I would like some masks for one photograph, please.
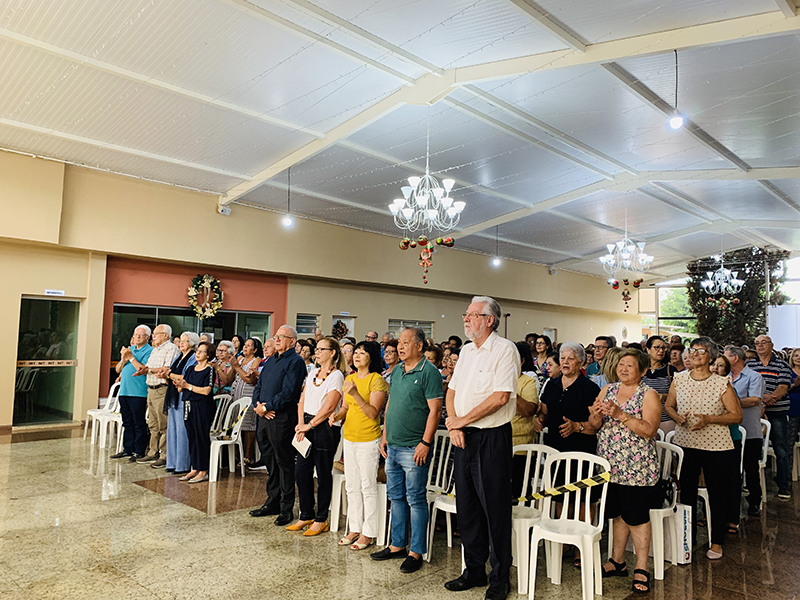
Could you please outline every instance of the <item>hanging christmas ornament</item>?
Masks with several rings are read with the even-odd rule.
[[[451,237],[439,237],[435,239],[435,244],[433,238],[429,238],[424,235],[420,235],[415,241],[408,237],[402,238],[399,243],[399,247],[401,250],[420,248],[418,265],[423,268],[423,283],[428,284],[427,276],[429,268],[432,266],[432,258],[436,245],[447,247],[453,247],[455,240]]]

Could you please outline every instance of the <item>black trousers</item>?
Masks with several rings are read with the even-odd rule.
[[[759,467],[762,451],[762,439],[753,438],[745,440],[744,457],[744,472],[749,492],[747,498],[748,506],[760,506],[762,499],[762,492],[760,484]]]
[[[486,559],[490,557],[492,570],[488,580],[491,586],[508,583],[512,557],[512,504],[511,500],[512,458],[512,426],[508,423],[498,427],[484,429],[464,428],[466,445],[464,449],[454,448],[455,465],[454,470],[457,511],[466,567],[466,576],[471,579],[481,577],[485,572]]]
[[[335,453],[339,443],[341,428],[337,426],[331,427],[327,420],[305,434],[306,438],[312,443],[308,457],[297,455],[295,473],[300,505],[300,520],[313,520],[324,524],[328,519],[328,514],[332,496],[332,469]],[[317,474],[317,500],[315,513],[314,482],[314,473],[315,467]],[[315,416],[306,413],[303,422],[307,423]]]
[[[147,404],[147,398],[134,396],[119,396],[120,408],[124,430],[123,439],[123,447],[125,452],[132,453],[142,456],[146,454],[149,443],[149,430],[146,418]]]
[[[295,434],[294,430],[297,424],[297,409],[294,405],[289,408],[276,413],[273,419],[259,418],[259,426],[263,420],[264,435],[262,437],[266,444],[266,452],[260,447],[262,454],[262,459],[266,465],[268,473],[267,488],[267,502],[272,505],[277,505],[282,513],[292,514],[295,500],[295,460],[297,453],[292,444],[292,440]]]
[[[724,544],[729,514],[728,493],[731,477],[738,472],[739,456],[736,449],[720,451],[699,450],[692,448],[684,448],[684,458],[680,480],[681,486],[681,502],[693,508],[692,531],[692,544],[696,544],[697,539],[696,510],[700,471],[703,471],[710,504],[712,521],[709,523],[711,544]]]
[[[214,399],[210,396],[208,400],[192,401],[190,411],[185,423],[188,439],[191,468],[199,471],[209,471],[211,442],[209,432],[216,410]]]

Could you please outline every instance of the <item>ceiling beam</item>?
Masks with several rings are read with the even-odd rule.
[[[263,21],[265,21],[306,38],[340,54],[363,64],[370,68],[392,76],[409,84],[414,84],[414,78],[396,70],[336,42],[322,35],[318,34],[246,0],[218,0]]]
[[[532,2],[528,2],[525,0],[507,0],[517,9],[544,30],[573,50],[581,52],[585,52],[587,44],[574,33],[556,19],[550,15],[540,7]]]
[[[93,146],[171,164],[183,166],[202,171],[239,179],[246,181],[251,180],[250,176],[206,165],[136,149],[89,138],[14,120],[6,118],[0,118],[0,124],[49,136]]]
[[[736,169],[679,170],[669,171],[640,171],[639,175],[646,182],[691,181],[707,181],[711,180],[724,181],[734,181],[786,179],[800,179],[800,167],[767,167],[765,168],[751,168],[747,172]]]
[[[643,189],[638,189],[637,192],[660,202],[702,221],[707,224],[712,222],[713,220],[701,212],[692,208],[693,204],[688,207],[686,203],[668,199],[647,190]]]
[[[663,183],[653,183],[652,185],[659,190],[664,192],[686,204],[703,212],[712,214],[724,221],[732,221],[732,219],[726,215],[714,209],[702,204],[687,194]]]
[[[759,179],[758,182],[769,194],[790,208],[794,209],[796,211],[800,212],[800,206],[780,189],[769,181],[763,179]]]
[[[778,7],[785,17],[790,18],[797,16],[797,8],[795,0],[774,0]]]
[[[143,84],[229,111],[233,112],[290,130],[304,132],[316,138],[325,138],[325,133],[292,123],[286,120],[272,116],[265,112],[248,108],[228,102],[130,70],[26,36],[4,28],[0,28],[0,37],[18,44],[33,48],[61,58],[69,60],[132,81]]]

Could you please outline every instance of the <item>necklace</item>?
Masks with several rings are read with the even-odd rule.
[[[710,373],[705,377],[701,379],[699,379],[695,377],[690,373],[690,377],[695,381],[700,382],[704,381],[710,378],[713,374],[714,373]]]
[[[317,371],[316,371],[314,376],[312,382],[315,387],[320,387],[324,382],[330,374],[332,371],[332,369],[328,370],[328,371],[322,379],[317,384],[317,374],[322,370],[321,368]]]

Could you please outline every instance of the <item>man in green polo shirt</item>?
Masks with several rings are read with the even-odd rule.
[[[393,371],[388,402],[385,413],[385,424],[380,449],[386,459],[387,495],[392,504],[390,545],[370,556],[379,561],[395,558],[405,558],[399,570],[412,574],[422,566],[422,556],[427,550],[428,509],[426,492],[429,464],[429,452],[441,414],[443,387],[441,375],[436,367],[424,358],[425,333],[421,328],[405,328],[399,337],[397,351],[404,364]],[[407,550],[409,520],[411,532],[410,546]]]

